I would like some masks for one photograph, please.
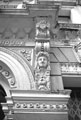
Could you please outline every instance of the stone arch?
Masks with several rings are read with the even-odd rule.
[[[13,73],[7,65],[0,60],[0,85],[2,85],[5,90],[5,91],[8,97],[9,95],[10,97],[10,92],[9,91],[10,87],[14,88],[15,77],[14,77]]]
[[[1,63],[4,63],[6,65],[9,71],[8,71],[7,71],[3,68],[0,66],[0,71],[1,73],[8,81],[10,88],[14,89],[18,89],[19,91],[19,89],[24,90],[31,90],[33,89],[34,91],[35,87],[33,73],[29,65],[29,63],[26,63],[22,57],[15,53],[10,50],[6,49],[7,48],[0,47],[0,59]],[[9,72],[10,71],[11,74],[9,74]]]

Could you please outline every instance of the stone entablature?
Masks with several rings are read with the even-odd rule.
[[[25,22],[25,23],[23,23],[22,29],[20,25],[21,23],[23,21],[18,18],[15,19],[15,16],[12,21],[12,19],[7,20],[8,17],[7,15],[7,18],[5,18],[1,16],[1,21],[0,23],[4,26],[2,28],[1,26],[0,33],[0,46],[29,46],[27,45],[32,46],[32,45],[35,46],[35,28],[32,28],[35,24],[33,20],[33,18],[27,17],[28,18],[23,18]],[[81,25],[77,24],[61,23],[57,23],[59,24],[55,26],[55,22],[54,25],[52,20],[51,19],[50,33],[49,31],[50,35],[50,39],[51,38],[50,42],[54,44],[60,45],[64,46],[62,45],[73,45],[71,46],[78,44],[76,43],[80,43],[81,39]],[[12,22],[13,22],[13,25],[9,25],[7,28],[6,19],[8,24]],[[16,27],[13,27],[16,25],[15,20],[19,21],[16,23],[18,23]],[[47,18],[49,22],[49,17],[47,17]],[[2,21],[3,21],[5,22],[2,23]],[[22,17],[23,16],[19,17],[22,18]],[[30,24],[30,29],[29,27]],[[48,39],[49,41],[49,36]],[[45,37],[44,39],[46,39]],[[29,21],[31,22],[28,22]],[[26,27],[25,25],[26,24]]]
[[[23,115],[22,117],[21,113],[25,116],[27,116],[23,118],[25,120],[28,116],[28,114],[30,114],[29,118],[32,119],[32,115],[34,119],[34,116],[39,116],[43,119],[46,119],[45,116],[46,113],[51,120],[52,118],[53,117],[58,119],[56,120],[59,120],[59,116],[60,118],[60,120],[65,120],[65,119],[68,120],[68,116],[67,112],[68,112],[67,104],[69,97],[71,91],[69,90],[68,89],[65,93],[65,91],[61,91],[61,93],[60,94],[56,93],[57,94],[49,94],[50,92],[31,91],[17,90],[11,90],[11,96],[13,97],[9,97],[11,98],[6,97],[7,101],[7,103],[3,104],[5,103],[1,104],[4,106],[3,109],[7,115],[7,120],[10,119],[16,120],[14,119],[17,118],[20,120],[22,120],[22,119]],[[57,116],[56,114],[57,112]]]
[[[81,64],[79,63],[61,63],[61,70],[62,74],[66,74],[70,75],[71,74],[80,75],[81,73]]]

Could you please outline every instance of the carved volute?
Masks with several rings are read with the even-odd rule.
[[[49,55],[50,45],[50,25],[49,21],[46,20],[46,18],[40,17],[35,20],[37,20],[36,27],[36,35],[35,40],[36,38],[35,53],[36,54],[35,61],[35,79],[36,89],[38,90],[47,91],[51,89],[50,86],[50,59]]]

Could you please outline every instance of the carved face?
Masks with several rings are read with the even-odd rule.
[[[41,24],[40,27],[41,29],[45,29],[46,28],[46,24]]]
[[[38,59],[38,64],[40,68],[46,68],[48,64],[48,61],[46,56],[40,56]]]
[[[42,78],[40,80],[39,78],[38,85],[38,89],[41,90],[47,90],[47,83],[46,79]]]
[[[47,82],[48,81],[44,78],[40,78],[42,79],[39,79],[38,83],[39,87],[41,85],[46,86]]]

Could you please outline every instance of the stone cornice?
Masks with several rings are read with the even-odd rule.
[[[21,13],[22,16],[22,14],[25,15],[26,14],[27,16],[28,10],[29,10],[33,9],[31,10],[40,9],[38,10],[42,9],[46,9],[50,10],[51,9],[55,9],[55,7],[60,6],[61,8],[61,9],[65,6],[67,6],[63,9],[66,9],[66,7],[70,9],[71,6],[76,6],[78,4],[76,0],[66,0],[68,1],[64,0],[38,0],[33,4],[32,4],[25,2],[23,4],[23,1],[19,1],[19,0],[18,1],[14,1],[10,2],[10,0],[7,0],[7,2],[4,0],[0,2],[0,13],[3,13],[12,14],[10,13],[14,14],[12,13],[16,14],[19,13],[17,14]],[[20,4],[22,4],[22,8],[18,9],[17,10],[17,6]]]
[[[36,1],[32,4],[48,4],[46,3],[51,4],[60,4],[65,5],[63,4],[68,5],[75,5],[79,3],[79,1],[75,0],[35,0]],[[22,2],[21,0],[16,0],[18,1],[14,0],[12,1],[10,0],[2,0],[1,4],[2,3],[14,3],[12,4]],[[25,0],[26,1],[25,2],[29,4],[30,3],[31,5],[31,3]],[[23,1],[24,1],[24,0],[23,0]],[[34,0],[33,0],[33,1],[34,1]]]

